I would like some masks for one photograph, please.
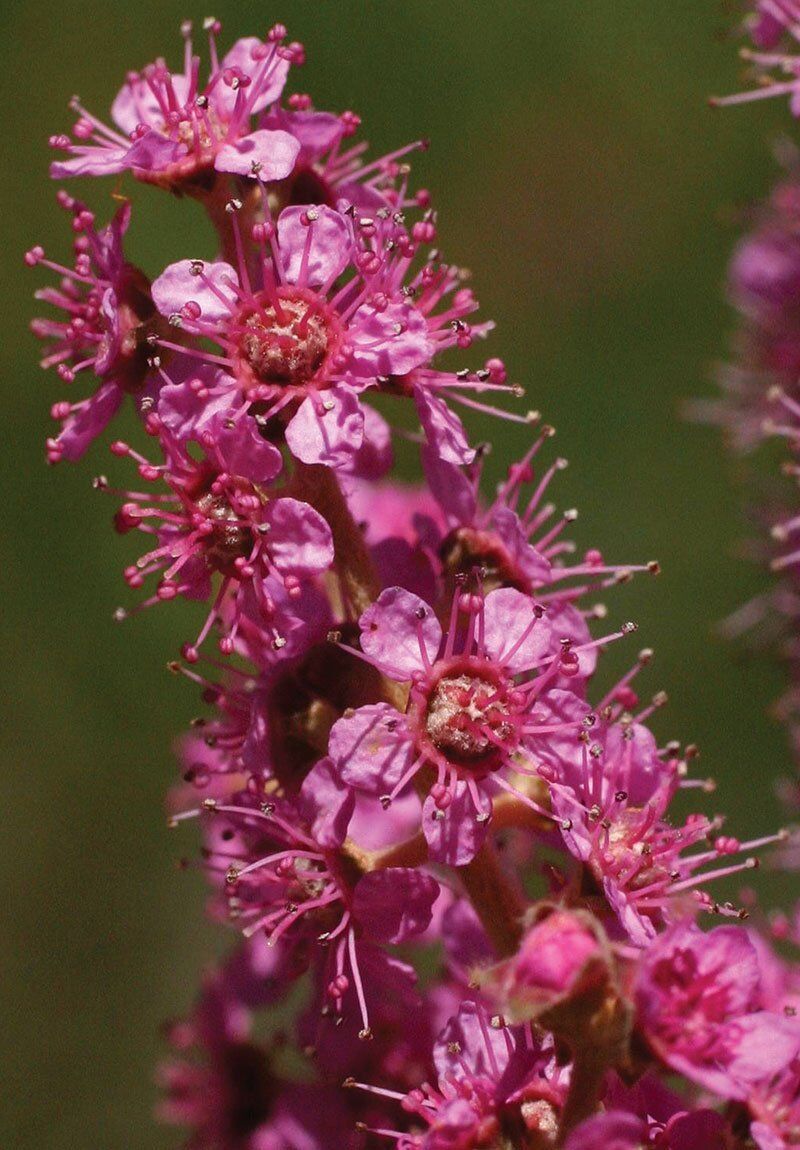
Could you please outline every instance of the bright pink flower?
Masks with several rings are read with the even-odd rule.
[[[344,783],[377,796],[386,807],[407,788],[424,766],[436,775],[423,808],[423,830],[433,859],[462,866],[474,856],[486,835],[492,810],[492,795],[509,790],[538,813],[550,817],[542,807],[515,788],[509,776],[532,774],[536,749],[555,736],[575,741],[586,722],[589,709],[569,692],[554,688],[560,677],[571,673],[575,657],[568,641],[561,646],[541,606],[514,588],[501,588],[485,596],[459,593],[454,599],[449,629],[445,636],[432,608],[410,592],[398,587],[387,589],[360,619],[362,657],[398,683],[410,682],[409,702],[405,714],[384,702],[362,707],[336,722],[330,736],[330,756]]]
[[[428,486],[439,505],[445,525],[443,530],[435,521],[425,520],[420,530],[421,542],[439,555],[445,576],[467,574],[479,566],[486,586],[510,586],[537,596],[537,601],[548,607],[548,618],[561,637],[569,638],[577,647],[588,643],[591,637],[585,620],[593,615],[591,608],[580,611],[575,604],[587,594],[628,580],[639,571],[659,572],[658,564],[608,566],[597,548],[587,552],[581,562],[571,563],[567,560],[575,546],[564,538],[564,531],[578,516],[571,508],[554,519],[554,505],[544,501],[554,476],[567,466],[567,461],[559,457],[538,475],[532,464],[541,447],[554,435],[553,429],[545,426],[522,460],[509,466],[506,480],[498,486],[494,500],[485,507],[479,497],[484,462],[482,454],[467,472],[425,449],[423,459]],[[579,656],[579,676],[588,677],[596,666],[596,651],[589,646]]]
[[[268,498],[263,489],[281,470],[281,452],[260,437],[251,421],[230,422],[218,415],[196,436],[204,457],[199,460],[161,427],[161,441],[167,457],[164,465],[154,466],[121,441],[111,448],[138,461],[140,475],[149,481],[166,483],[169,494],[125,492],[125,502],[115,517],[118,531],[139,530],[155,537],[156,545],[124,572],[131,587],[140,587],[149,575],[161,572],[158,590],[143,606],[181,596],[204,600],[210,597],[214,575],[222,576],[210,611],[196,642],[184,653],[192,660],[214,622],[223,618],[223,603],[230,590],[235,606],[227,620],[221,649],[232,652],[247,589],[258,601],[263,619],[280,626],[278,606],[271,592],[270,581],[281,583],[290,597],[299,594],[300,581],[325,572],[334,560],[330,528],[321,515],[306,503],[284,496]]]
[[[388,207],[396,210],[412,206],[429,207],[429,195],[423,190],[410,197],[407,187],[408,167],[401,162],[410,152],[427,147],[424,141],[412,143],[371,161],[364,160],[367,145],[363,142],[348,146],[346,142],[356,131],[360,123],[359,117],[350,111],[340,115],[314,110],[309,97],[295,94],[289,98],[289,109],[274,105],[261,118],[260,127],[285,132],[298,142],[300,149],[292,172],[289,204],[323,204],[336,209],[342,201],[369,212]]]
[[[169,187],[201,182],[208,172],[218,171],[249,175],[255,162],[266,180],[281,180],[291,173],[301,145],[285,131],[252,130],[253,118],[281,97],[291,63],[303,62],[301,45],[283,45],[287,30],[276,24],[263,42],[253,37],[239,40],[220,61],[215,40],[221,26],[214,19],[204,22],[209,35],[211,69],[205,86],[199,80],[200,58],[193,54],[191,23],[182,25],[185,45],[183,72],[172,73],[161,58],[138,73],[130,73],[112,106],[113,129],[85,110],[77,98],[70,105],[79,117],[73,132],[76,143],[67,136],[51,137],[51,146],[67,152],[69,158],[51,164],[51,175],[56,178],[84,175],[100,176],[130,170],[139,178]]]
[[[572,739],[567,746],[557,737],[537,748],[541,775],[550,783],[552,807],[570,854],[587,866],[623,929],[637,946],[646,946],[666,924],[699,909],[735,914],[733,906],[719,906],[702,888],[706,882],[757,866],[756,857],[705,870],[708,864],[782,840],[784,832],[743,843],[730,836],[714,835],[723,823],[693,814],[676,827],[667,818],[674,798],[681,787],[713,788],[711,782],[686,779],[686,766],[673,743],[660,750],[644,721],[665,700],[657,694],[650,706],[636,710],[639,700],[629,685],[635,675],[650,659],[651,651],[643,651],[639,662],[596,706],[597,721],[588,738],[576,746]],[[689,850],[701,843],[705,849],[690,855]]]
[[[78,374],[91,370],[99,382],[97,391],[89,398],[75,404],[60,402],[53,405],[52,415],[64,425],[58,436],[48,440],[48,460],[53,463],[63,459],[78,460],[115,415],[127,393],[141,391],[148,369],[150,349],[143,333],[155,311],[145,275],[125,260],[122,241],[130,220],[130,204],[123,205],[107,228],[97,231],[93,215],[82,203],[60,192],[58,202],[73,215],[75,266],[69,269],[46,258],[42,247],[33,247],[25,256],[29,266],[45,265],[61,277],[59,286],[40,289],[35,297],[61,311],[62,319],[42,318],[32,321],[32,331],[47,344],[42,367],[56,366],[61,379],[71,384]]]
[[[463,1002],[456,1016],[450,1019],[434,1046],[437,1084],[427,1082],[405,1094],[349,1080],[347,1085],[397,1100],[405,1111],[413,1116],[416,1131],[423,1122],[423,1131],[406,1134],[388,1127],[372,1131],[395,1140],[399,1150],[475,1150],[495,1144],[502,1130],[521,1128],[547,1138],[556,1135],[558,1110],[563,1102],[569,1072],[557,1064],[550,1043],[535,1037],[528,1028],[507,1026],[500,1016],[490,1017],[484,1007],[473,1001]]]
[[[162,345],[188,354],[218,372],[207,391],[213,402],[226,394],[241,416],[250,409],[267,431],[285,425],[286,444],[299,460],[353,470],[365,441],[365,413],[357,397],[371,387],[414,397],[427,438],[439,453],[460,462],[473,457],[459,420],[446,407],[442,396],[471,405],[464,391],[511,390],[505,383],[492,382],[492,371],[453,375],[425,367],[437,353],[453,346],[468,346],[474,335],[484,335],[489,325],[468,326],[463,318],[478,306],[469,290],[459,286],[457,269],[428,263],[404,282],[419,244],[410,237],[401,220],[382,209],[373,219],[320,206],[285,208],[276,222],[254,226],[261,253],[257,272],[240,259],[237,270],[225,262],[182,261],[167,268],[152,286],[157,310],[190,337],[215,343],[218,353],[161,340]],[[448,293],[454,296],[445,311],[436,310]]]
[[[361,1038],[372,1037],[368,1011],[369,988],[364,989],[359,956],[364,945],[400,943],[426,930],[439,888],[437,882],[424,872],[409,868],[389,868],[368,873],[353,881],[338,854],[352,810],[352,797],[331,784],[329,768],[321,762],[302,784],[297,810],[287,803],[255,803],[247,793],[227,801],[206,800],[202,809],[211,816],[216,846],[210,848],[209,864],[212,874],[224,871],[229,909],[247,938],[263,931],[272,946],[286,934],[293,944],[316,942],[327,949],[327,1000],[340,1012],[345,994],[353,985],[362,1022]],[[230,827],[234,835],[219,838]]]
[[[678,924],[656,939],[643,954],[638,968],[635,993],[639,1024],[651,1046],[670,1067],[725,1098],[746,1099],[755,1084],[783,1070],[800,1051],[800,1027],[782,1016],[760,1009],[760,974],[757,955],[744,929],[737,927],[719,927],[705,934],[692,924]]]

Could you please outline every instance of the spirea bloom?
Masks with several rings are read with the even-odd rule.
[[[414,1133],[404,1134],[391,1127],[373,1131],[393,1139],[402,1150],[473,1150],[492,1144],[503,1130],[517,1130],[522,1138],[539,1134],[548,1140],[557,1128],[557,1112],[565,1094],[567,1075],[558,1065],[551,1047],[536,1040],[529,1030],[507,1026],[502,1018],[490,1015],[480,1003],[465,1001],[456,1015],[447,1022],[434,1047],[436,1078],[403,1095],[349,1080],[346,1085],[372,1090],[381,1095],[395,1097],[417,1127]]]
[[[303,61],[302,46],[284,43],[287,29],[275,24],[264,41],[251,37],[238,40],[221,60],[215,42],[221,26],[213,19],[204,22],[209,36],[210,71],[206,83],[200,81],[201,60],[193,51],[191,22],[182,26],[185,45],[182,72],[171,72],[163,58],[128,76],[111,107],[112,128],[85,109],[76,97],[71,106],[78,116],[72,136],[51,136],[51,147],[66,152],[68,158],[52,162],[51,175],[56,179],[80,175],[103,176],[129,170],[139,178],[176,190],[187,190],[187,185],[201,185],[213,171],[234,172],[256,160],[264,166],[267,179],[282,179],[290,174],[300,145],[286,132],[254,129],[253,119],[281,96],[291,64]]]
[[[469,391],[510,390],[493,368],[457,376],[430,368],[430,361],[440,352],[456,346],[467,347],[475,335],[483,335],[490,325],[469,325],[465,319],[477,306],[471,291],[460,285],[457,268],[427,262],[414,274],[408,271],[422,239],[432,235],[432,225],[415,225],[409,234],[401,216],[380,208],[374,217],[322,205],[286,207],[274,225],[269,220],[252,226],[258,257],[251,268],[245,260],[236,215],[242,204],[232,204],[232,224],[239,239],[237,268],[221,261],[186,260],[169,266],[153,283],[153,297],[158,311],[186,336],[216,344],[215,352],[192,347],[187,354],[217,373],[206,389],[212,402],[228,399],[233,419],[251,412],[268,435],[285,427],[285,441],[297,460],[352,469],[364,443],[366,415],[358,397],[369,388],[412,397],[429,442],[440,455],[460,462],[473,457],[460,422],[443,401],[445,397],[470,406]],[[162,338],[161,345],[183,351],[183,346]]]
[[[432,859],[462,866],[472,858],[487,834],[494,795],[507,790],[541,814],[543,809],[514,785],[514,774],[533,773],[529,765],[536,746],[555,734],[576,734],[590,721],[588,707],[570,693],[558,688],[554,700],[550,690],[570,677],[578,663],[568,639],[561,645],[539,604],[512,588],[497,589],[484,596],[459,593],[454,599],[446,636],[431,606],[401,588],[389,588],[360,619],[362,656],[397,684],[410,684],[405,713],[385,702],[357,709],[337,722],[331,733],[329,754],[335,770],[346,785],[377,796],[387,807],[421,775],[426,792],[421,821]]]
[[[744,843],[731,836],[717,835],[721,824],[700,814],[690,814],[682,824],[673,825],[668,814],[679,789],[694,782],[685,778],[686,766],[673,745],[662,751],[644,723],[654,705],[632,715],[626,708],[638,700],[627,684],[652,652],[646,651],[643,659],[594,710],[598,718],[588,737],[574,747],[555,739],[539,748],[540,772],[550,785],[552,808],[569,852],[587,867],[622,928],[634,944],[646,947],[664,925],[700,908],[735,914],[733,906],[720,906],[704,889],[707,882],[758,866],[753,854],[741,861],[714,867],[710,864],[784,839],[785,832]]]
[[[151,603],[173,599],[178,595],[201,600],[209,598],[213,575],[222,576],[213,603],[199,637],[184,653],[195,662],[197,649],[220,614],[226,593],[232,588],[238,596],[228,614],[222,647],[228,654],[232,651],[246,590],[254,597],[264,617],[280,627],[280,605],[270,591],[271,584],[280,583],[291,598],[299,592],[300,581],[325,572],[334,560],[331,530],[323,517],[306,503],[287,496],[268,497],[264,490],[281,468],[281,456],[275,447],[261,439],[251,421],[230,422],[218,417],[211,420],[196,441],[203,455],[191,454],[183,442],[162,434],[166,463],[155,467],[119,440],[112,447],[116,454],[137,458],[142,478],[165,483],[168,493],[153,495],[128,491],[115,520],[118,532],[138,530],[155,537],[155,545],[124,572],[130,586],[139,588],[150,574],[162,573]]]
[[[126,394],[141,391],[148,371],[149,346],[146,337],[152,330],[151,320],[155,312],[146,275],[125,260],[122,242],[130,221],[130,204],[123,204],[110,224],[98,230],[94,215],[79,201],[61,192],[57,200],[72,216],[75,256],[73,268],[53,262],[38,245],[25,254],[28,266],[46,266],[60,277],[58,286],[37,290],[36,298],[58,310],[59,318],[39,318],[32,322],[33,333],[46,344],[42,367],[56,367],[60,377],[67,385],[88,374],[95,376],[95,393],[78,403],[58,402],[52,408],[52,416],[62,423],[61,433],[47,441],[48,460],[54,464],[62,459],[78,460],[115,415]]]
[[[636,991],[639,1020],[648,1040],[671,1067],[724,1098],[747,1098],[754,1082],[780,1072],[800,1051],[800,1028],[793,1022],[759,1007],[760,974],[757,954],[742,927],[720,927],[705,935],[693,925],[678,925],[666,933],[646,951],[639,969]]]
[[[372,1037],[368,1010],[369,986],[365,988],[358,958],[364,946],[404,942],[427,929],[439,887],[432,877],[411,868],[393,868],[371,872],[354,879],[338,855],[353,803],[337,802],[326,780],[327,768],[322,764],[304,780],[297,809],[286,803],[263,802],[254,804],[250,795],[234,796],[233,801],[204,800],[203,811],[213,818],[216,845],[210,846],[209,861],[212,868],[225,866],[225,886],[231,912],[248,937],[264,932],[271,947],[284,937],[294,946],[314,941],[327,950],[327,996],[338,1009],[348,989],[354,985],[362,1020],[362,1038]]]

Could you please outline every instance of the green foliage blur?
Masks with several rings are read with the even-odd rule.
[[[742,208],[765,192],[775,173],[770,144],[791,126],[786,106],[770,103],[722,112],[709,111],[706,96],[742,87],[735,42],[727,35],[736,8],[701,0],[315,0],[285,0],[277,7],[222,0],[215,8],[227,42],[281,20],[307,45],[308,63],[293,88],[312,92],[318,107],[358,110],[376,153],[418,136],[430,137],[431,151],[415,160],[416,182],[430,187],[441,213],[441,245],[449,257],[470,267],[485,314],[499,321],[489,354],[500,354],[559,434],[553,448],[571,460],[554,493],[562,506],[581,508],[575,538],[618,561],[660,559],[665,573],[609,595],[609,622],[637,619],[640,633],[608,660],[609,673],[646,644],[658,653],[643,690],[667,689],[671,702],[657,729],[703,747],[700,770],[720,780],[707,809],[728,811],[731,833],[764,833],[781,819],[771,781],[790,767],[783,734],[767,714],[781,687],[781,675],[762,659],[744,659],[714,634],[714,623],[760,588],[765,578],[740,557],[743,530],[732,465],[714,433],[681,422],[680,401],[713,391],[714,362],[724,355],[731,321],[720,286]],[[160,1021],[189,1006],[200,971],[225,938],[203,922],[201,877],[178,870],[174,860],[193,851],[194,831],[166,831],[163,794],[175,775],[169,743],[199,706],[193,690],[164,669],[200,616],[173,603],[117,626],[112,609],[129,599],[120,571],[136,548],[110,530],[114,499],[92,491],[90,477],[101,471],[123,485],[132,473],[100,444],[82,466],[44,467],[49,406],[64,389],[37,368],[37,345],[27,330],[33,292],[48,276],[22,268],[22,251],[40,241],[54,257],[68,254],[70,237],[47,176],[47,136],[72,126],[66,100],[77,91],[91,110],[104,115],[127,70],[160,55],[180,62],[179,21],[208,14],[187,0],[145,0],[137,4],[17,0],[0,6],[3,33],[0,245],[7,267],[2,314],[2,587],[6,719],[2,726],[2,954],[3,1146],[20,1150],[141,1150],[179,1145],[179,1135],[151,1123]],[[135,199],[129,253],[153,275],[174,258],[211,255],[211,235],[196,206],[113,179],[76,188],[100,214],[110,215],[120,189]],[[472,422],[474,436],[494,439],[491,479],[525,446],[524,430]],[[413,452],[399,452],[404,475],[413,476]],[[786,894],[770,879],[767,897]]]

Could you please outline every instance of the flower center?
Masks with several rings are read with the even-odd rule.
[[[472,768],[492,769],[503,756],[516,750],[518,740],[514,706],[507,684],[490,680],[469,671],[440,678],[429,698],[424,720],[426,734],[436,749],[450,760]]]
[[[240,314],[238,325],[236,355],[240,371],[251,386],[261,384],[287,386],[300,386],[313,383],[320,387],[326,384],[326,368],[333,352],[339,344],[339,323],[324,303],[311,292],[284,288],[271,300],[263,293]]]
[[[211,532],[205,541],[205,555],[209,566],[222,573],[232,573],[233,565],[236,559],[249,557],[253,544],[253,537],[249,526],[242,522],[240,517],[223,494],[219,494],[209,491],[199,497],[196,502],[197,511],[211,524]]]

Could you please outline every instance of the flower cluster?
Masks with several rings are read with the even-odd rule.
[[[767,198],[747,213],[748,230],[736,245],[728,271],[728,297],[738,319],[731,360],[718,371],[721,394],[718,400],[693,404],[696,417],[720,427],[731,450],[745,459],[742,474],[753,493],[749,496],[749,512],[753,525],[752,552],[773,574],[769,589],[731,615],[724,628],[733,638],[748,633],[780,659],[788,675],[788,687],[776,707],[776,715],[787,724],[794,759],[800,762],[800,517],[797,510],[797,487],[800,476],[800,181],[800,162],[793,144],[787,141],[780,147],[781,176]],[[800,10],[795,3],[766,1],[757,5],[759,18],[752,31],[764,43],[797,34]],[[758,468],[761,453],[775,457],[771,444],[778,444],[779,472],[765,481]],[[799,806],[797,781],[782,781],[780,792],[794,811]]]
[[[744,919],[747,911],[713,894],[716,882],[757,866],[756,852],[783,834],[743,843],[723,831],[721,817],[675,811],[675,797],[713,789],[689,774],[694,748],[657,740],[649,722],[666,697],[641,701],[633,685],[653,654],[643,649],[616,683],[599,686],[598,665],[608,644],[630,641],[635,624],[605,625],[601,594],[659,565],[609,563],[596,547],[579,556],[569,537],[574,510],[556,511],[552,483],[567,461],[545,459],[553,428],[495,403],[522,394],[497,357],[477,362],[472,345],[489,334],[463,272],[434,249],[437,221],[427,191],[412,189],[407,147],[373,160],[356,136],[358,116],[315,111],[308,96],[284,93],[305,52],[279,25],[218,55],[219,23],[207,21],[209,67],[195,53],[189,24],[180,72],[160,60],[128,76],[105,123],[77,103],[73,134],[53,137],[55,178],[122,174],[198,201],[214,225],[220,247],[144,273],[125,258],[129,203],[106,225],[64,191],[58,201],[71,214],[75,253],[71,268],[31,247],[26,261],[57,276],[37,297],[55,311],[33,325],[64,384],[85,380],[88,397],[52,408],[61,429],[47,444],[51,463],[82,457],[131,396],[138,434],[108,444],[122,478],[97,477],[95,487],[116,501],[116,530],[148,537],[124,573],[133,600],[117,617],[180,597],[199,602],[198,620],[171,667],[199,690],[205,710],[179,742],[181,781],[169,792],[170,825],[197,827],[210,916],[240,935],[230,956],[206,975],[192,1012],[167,1028],[170,1057],[159,1070],[162,1119],[188,1127],[191,1150],[323,1150],[389,1141],[403,1150],[481,1150],[504,1146],[693,1150],[796,1146],[800,1137],[800,1028],[793,1018],[800,970],[742,924],[700,929],[707,916]],[[474,411],[530,427],[530,447],[489,498],[483,482],[485,450],[473,445],[459,414]],[[379,396],[415,413],[425,486],[404,486],[391,476],[393,430]],[[462,368],[442,365],[445,351],[462,352]]]

